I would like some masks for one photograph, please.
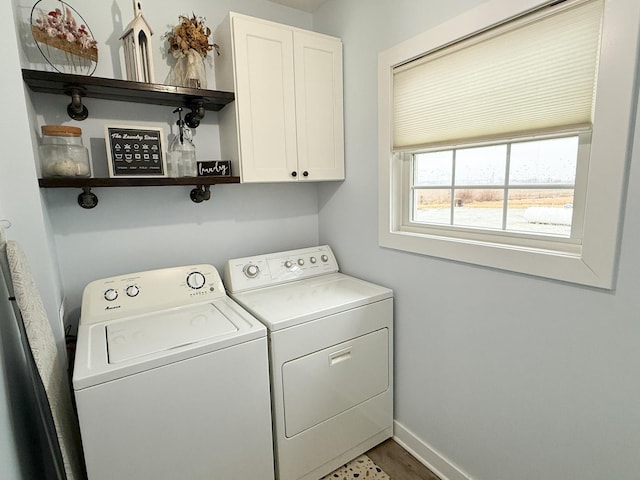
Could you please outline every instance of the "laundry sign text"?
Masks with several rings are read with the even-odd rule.
[[[197,164],[197,172],[198,176],[231,176],[231,161],[198,161]]]

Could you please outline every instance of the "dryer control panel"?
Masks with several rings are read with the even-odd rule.
[[[334,255],[328,245],[320,246],[233,259],[229,260],[225,266],[224,283],[228,291],[234,293],[293,281],[325,274],[338,272],[338,265]]]
[[[114,319],[200,303],[226,296],[219,272],[211,265],[201,264],[140,272],[111,277],[91,282],[84,288],[80,324],[97,323]]]

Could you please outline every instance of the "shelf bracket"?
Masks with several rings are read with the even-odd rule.
[[[91,186],[82,186],[82,193],[78,194],[77,201],[79,206],[85,209],[92,209],[96,207],[98,203],[98,198],[95,194],[91,192]],[[201,203],[210,200],[211,196],[210,185],[197,185],[190,191],[190,199],[195,203]]]
[[[204,100],[201,99],[192,101],[188,104],[188,108],[192,111],[185,115],[185,122],[187,126],[194,129],[198,127],[201,121],[205,115]]]
[[[65,89],[65,93],[71,97],[71,103],[67,107],[67,112],[70,118],[74,120],[80,121],[85,120],[88,116],[88,109],[83,105],[82,101],[82,97],[86,95],[86,91],[83,87],[77,86],[72,86]]]
[[[193,189],[191,190],[190,195],[191,200],[195,203],[201,203],[209,200],[211,196],[210,189],[210,185],[198,185]]]
[[[98,199],[96,195],[91,192],[91,187],[86,186],[82,187],[83,193],[79,194],[77,200],[80,207],[87,209],[91,209],[95,207],[98,203]]]

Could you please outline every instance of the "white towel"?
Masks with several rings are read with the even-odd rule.
[[[79,480],[83,478],[79,453],[80,447],[79,433],[71,401],[71,395],[65,380],[67,374],[64,367],[65,363],[59,354],[53,333],[41,299],[24,254],[15,241],[7,241],[7,255],[17,303],[22,315],[29,344],[49,401],[64,464],[67,480]]]

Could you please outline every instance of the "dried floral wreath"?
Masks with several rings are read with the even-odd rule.
[[[215,49],[216,53],[220,56],[219,46],[214,43],[209,43],[209,37],[211,34],[211,29],[205,25],[205,19],[192,13],[192,17],[183,16],[179,16],[180,23],[173,27],[166,35],[169,46],[168,52],[176,58],[187,54],[188,50],[194,50],[204,58],[208,55],[208,52]]]
[[[97,62],[97,43],[93,38],[85,25],[77,22],[72,13],[70,8],[66,7],[64,13],[59,7],[47,13],[39,9],[39,17],[35,19],[35,25],[32,25],[32,32],[35,40],[66,52],[93,60]]]

